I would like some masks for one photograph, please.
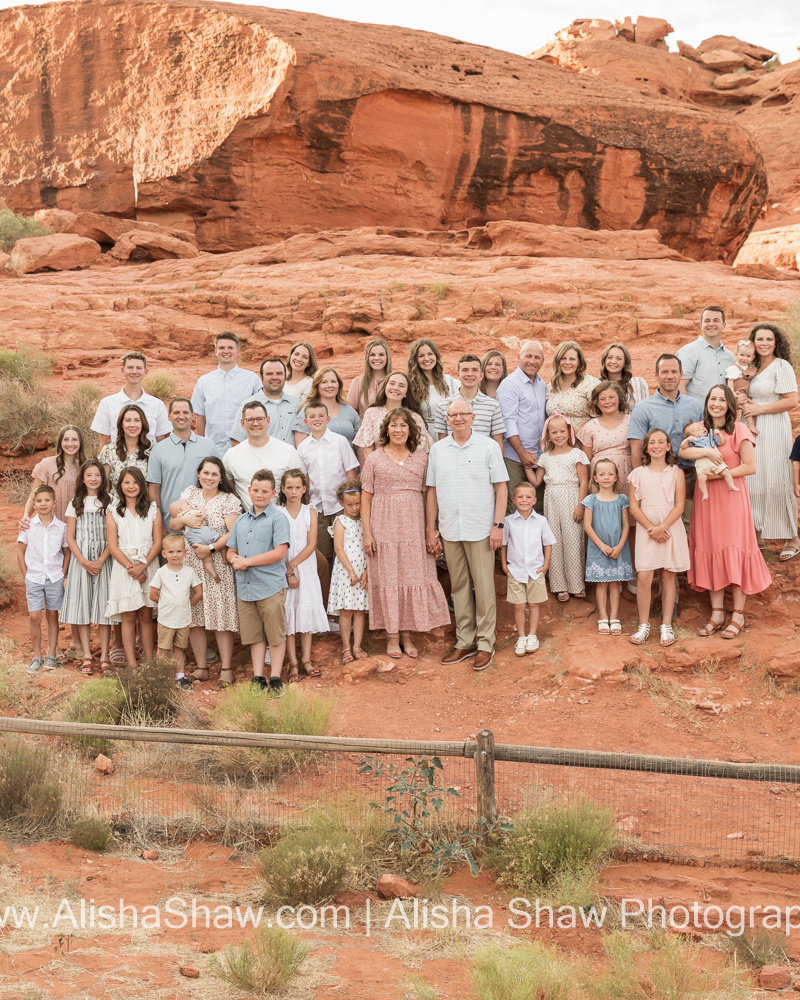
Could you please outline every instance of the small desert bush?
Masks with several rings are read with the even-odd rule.
[[[263,849],[259,862],[259,872],[264,882],[265,893],[270,902],[282,905],[319,904],[328,900],[347,885],[363,861],[363,849],[354,836],[343,832],[325,832],[311,828],[287,833],[275,846]]]
[[[737,937],[728,938],[729,946],[736,958],[736,962],[749,968],[760,968],[765,965],[781,964],[787,961],[787,956],[784,945],[786,940],[784,936],[779,934],[771,934],[768,930],[762,928],[751,935],[743,934]]]
[[[211,729],[229,732],[248,732],[269,734],[322,735],[326,732],[333,708],[333,701],[329,696],[301,689],[299,685],[289,686],[282,698],[274,699],[250,685],[242,685],[228,690],[211,715]],[[270,778],[309,758],[310,751],[294,751],[232,746],[200,746],[192,748],[195,765],[205,767],[211,774],[256,779]]]
[[[779,324],[785,333],[787,337],[791,349],[792,361],[796,371],[800,371],[800,298],[794,300],[786,310],[784,322]]]
[[[65,721],[90,724],[118,725],[125,703],[125,693],[117,679],[109,677],[102,677],[88,681],[75,692],[68,702],[64,716]],[[109,741],[103,738],[75,737],[75,741],[80,745],[85,747],[91,752],[103,752],[109,748]]]
[[[579,995],[579,986],[576,968],[561,956],[555,948],[534,942],[507,947],[494,943],[485,946],[474,956],[472,978],[476,1000],[571,1000]]]
[[[545,889],[557,896],[559,888],[576,898],[572,905],[590,905],[591,899],[580,900],[580,896],[589,893],[593,873],[601,862],[608,857],[618,840],[612,812],[587,799],[566,801],[547,791],[541,791],[534,796],[529,807],[515,817],[511,832],[487,850],[486,861],[500,872],[502,881],[522,891],[533,892]]]
[[[747,1000],[752,994],[747,976],[726,964],[717,968],[709,967],[698,946],[670,935],[660,935],[656,940],[656,950],[643,955],[634,936],[626,932],[617,932],[606,938],[605,949],[612,962],[599,977],[593,978],[591,985],[592,1000]]]
[[[255,934],[251,942],[246,940],[240,947],[229,946],[224,952],[211,958],[210,967],[213,975],[242,991],[259,996],[267,996],[283,992],[298,972],[309,951],[309,946],[301,942],[287,931],[279,927],[262,927]]]
[[[96,455],[99,450],[99,435],[90,428],[96,412],[99,401],[104,394],[98,386],[88,382],[80,382],[71,392],[67,398],[58,403],[50,431],[51,436],[54,441],[60,427],[69,424],[79,427],[83,433],[85,445],[86,455]]]
[[[17,737],[6,737],[0,743],[0,818],[18,820],[39,826],[51,823],[57,816],[61,807],[61,786],[59,781],[52,778],[59,773],[51,751],[44,745],[35,745]]]
[[[135,668],[127,667],[118,673],[118,677],[124,693],[125,700],[120,719],[121,724],[132,725],[160,725],[174,718],[180,698],[175,682],[175,666],[171,661],[156,657],[152,659],[141,659]]]
[[[89,428],[101,393],[96,387],[83,385],[77,386],[66,399],[57,401],[36,377],[30,386],[24,381],[0,376],[0,433],[13,449],[18,449],[24,445],[32,452],[36,446],[38,438],[43,435],[54,444],[60,428],[65,424],[74,424],[83,431],[87,454],[92,454],[96,449],[99,438]]]
[[[13,592],[13,583],[18,573],[18,568],[14,563],[8,551],[5,547],[0,547],[0,608],[4,608],[10,603]]]
[[[54,362],[51,358],[36,350],[20,350],[0,349],[0,378],[23,384],[30,389],[38,381],[49,376],[52,372]]]
[[[145,391],[165,401],[169,400],[175,397],[177,390],[177,378],[168,372],[155,372],[145,377],[142,384]]]
[[[111,841],[112,835],[112,828],[110,823],[105,817],[95,814],[80,817],[71,827],[69,833],[69,839],[72,844],[80,848],[95,851],[102,851],[106,849]]]
[[[6,208],[0,211],[0,249],[8,253],[13,248],[17,240],[28,237],[46,236],[51,232],[34,218],[21,216]]]

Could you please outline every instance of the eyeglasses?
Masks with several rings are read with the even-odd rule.
[[[267,418],[262,416],[260,417],[244,418],[243,422],[248,425],[260,424],[265,422]]]
[[[457,420],[458,419],[467,419],[474,416],[474,414],[469,412],[452,412],[447,415],[449,419]]]

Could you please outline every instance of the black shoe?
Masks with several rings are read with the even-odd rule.
[[[193,692],[193,686],[191,682],[185,675],[181,674],[176,679],[176,685],[180,690],[188,692]]]
[[[267,683],[266,679],[262,676],[254,676],[251,681],[251,686],[261,691],[265,691],[267,688]]]
[[[269,692],[272,697],[278,698],[283,696],[284,692],[284,685],[282,679],[279,677],[271,677],[269,681]]]

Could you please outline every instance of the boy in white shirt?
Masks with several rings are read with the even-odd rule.
[[[330,562],[334,557],[332,537],[327,529],[343,509],[336,496],[337,486],[344,480],[355,478],[359,462],[346,437],[327,429],[330,419],[327,407],[321,402],[310,402],[304,409],[304,421],[309,430],[309,436],[302,441],[297,450],[300,458],[300,466],[310,480],[310,503],[318,512],[317,550]]]
[[[167,534],[163,542],[162,555],[167,561],[156,572],[151,582],[149,597],[158,607],[158,655],[166,657],[173,655],[177,666],[176,682],[179,688],[188,691],[193,690],[191,682],[184,674],[185,652],[188,645],[192,606],[202,600],[203,588],[200,578],[194,569],[184,565],[185,549],[185,538],[179,534]]]
[[[44,661],[45,669],[56,669],[58,644],[58,614],[62,605],[70,555],[67,543],[67,526],[54,516],[55,492],[51,486],[41,485],[34,490],[33,497],[34,515],[27,530],[18,534],[18,563],[25,582],[33,656],[27,670],[31,673],[37,672],[42,665],[42,611],[46,617],[48,637],[48,654]]]
[[[507,601],[513,605],[518,636],[515,646],[515,654],[519,656],[534,652],[539,648],[537,633],[539,618],[539,604],[546,602],[548,598],[545,575],[549,567],[555,537],[546,519],[533,510],[536,499],[535,489],[531,483],[521,482],[515,488],[512,496],[517,511],[505,517],[501,561],[503,571],[508,577]],[[529,624],[526,636],[525,621],[526,603],[529,611]]]

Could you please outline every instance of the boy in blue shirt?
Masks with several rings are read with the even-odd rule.
[[[236,573],[237,601],[242,643],[250,646],[253,673],[252,684],[277,696],[283,693],[281,674],[286,644],[284,609],[287,585],[285,561],[290,541],[290,530],[288,520],[271,502],[276,493],[274,475],[270,470],[262,469],[254,473],[248,491],[253,507],[238,517],[228,538],[228,560]],[[264,661],[267,644],[270,652],[271,674],[268,686],[264,676]]]

